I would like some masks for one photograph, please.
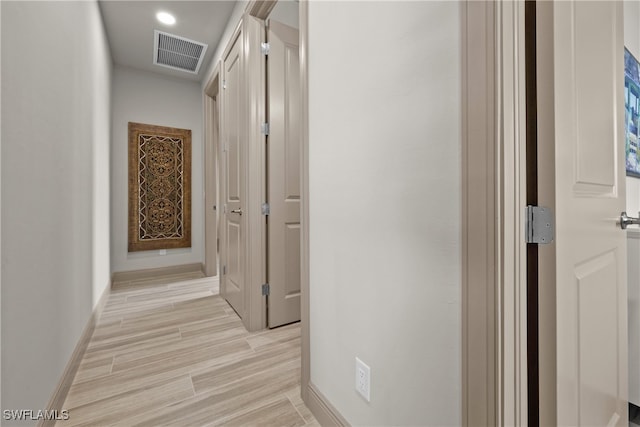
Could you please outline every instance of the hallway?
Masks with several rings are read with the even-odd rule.
[[[489,315],[474,323],[466,323],[467,279],[489,275],[467,275],[465,253],[493,254],[465,247],[466,219],[464,167],[491,156],[467,149],[467,131],[461,126],[467,110],[463,31],[469,21],[461,17],[471,2],[353,2],[287,1],[297,11],[280,20],[269,14],[286,1],[88,1],[56,2],[0,1],[2,48],[1,204],[0,353],[3,426],[35,426],[44,410],[67,410],[70,417],[59,426],[264,424],[407,425],[460,426],[467,420],[465,344],[467,325],[488,326]],[[155,211],[164,218],[191,217],[190,247],[162,247],[141,251],[129,251],[129,233],[140,219],[140,177],[140,157],[129,134],[130,122],[191,131],[190,156],[184,155],[182,178],[190,158],[190,201]],[[300,129],[287,134],[290,141],[300,140],[300,150],[282,149],[279,156],[294,166],[278,169],[268,165],[276,133],[275,110],[266,103],[270,66],[278,51],[269,34],[272,21],[298,28],[298,49],[289,48],[288,73],[299,68],[299,101]],[[245,290],[241,321],[215,291],[216,283],[201,277],[174,277],[169,281],[112,287],[119,277],[213,266],[218,247],[237,256],[218,265],[222,292],[230,276]],[[265,331],[265,307],[276,298],[275,270],[268,265],[279,255],[289,284],[300,278],[300,288],[286,288],[285,301],[299,300],[301,324]],[[209,45],[197,71],[178,71],[153,62],[160,53],[160,33]],[[284,218],[280,231],[288,250],[268,249],[277,212],[267,173],[278,171],[300,178],[300,186],[291,180],[277,203],[300,211],[300,218]],[[224,104],[244,117],[234,132],[222,122]],[[482,352],[469,353],[482,378],[488,378]],[[157,196],[179,188],[157,175]],[[226,157],[238,171],[223,186]],[[174,15],[173,25],[157,19],[162,12]],[[238,37],[233,61],[226,50]],[[473,221],[475,225],[494,218],[489,214]],[[235,90],[228,77],[237,71]]]
[[[63,407],[69,411],[69,420],[57,422],[59,426],[98,425],[226,425],[271,424],[297,426],[318,425],[300,398],[300,324],[248,334],[235,313],[218,294],[218,280],[192,273],[160,279],[115,284],[99,320]]]

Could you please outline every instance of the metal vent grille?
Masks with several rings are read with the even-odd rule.
[[[167,33],[161,31],[155,30],[154,57],[154,64],[191,73],[197,73],[205,55],[208,45]]]

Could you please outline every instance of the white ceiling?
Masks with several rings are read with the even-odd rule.
[[[235,5],[236,1],[213,0],[205,1],[130,1],[103,0],[99,2],[114,62],[116,64],[196,81],[202,80]],[[154,33],[155,29],[207,44],[208,48],[198,74],[179,71],[153,64]],[[160,11],[167,11],[176,17],[176,23],[170,26],[158,22],[155,14]]]

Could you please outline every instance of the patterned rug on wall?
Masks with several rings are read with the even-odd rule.
[[[191,130],[128,122],[129,144],[129,229],[128,252],[150,250],[191,247]]]

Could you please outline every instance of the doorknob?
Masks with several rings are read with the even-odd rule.
[[[236,209],[229,211],[232,213],[236,213],[240,215],[242,215],[243,212],[241,208],[237,209]]]
[[[620,218],[620,226],[622,229],[626,229],[628,225],[640,225],[640,218],[635,218],[627,216],[627,212],[622,212]]]

